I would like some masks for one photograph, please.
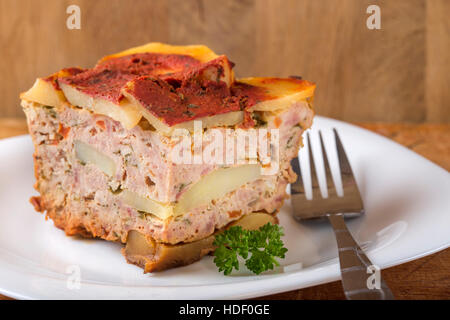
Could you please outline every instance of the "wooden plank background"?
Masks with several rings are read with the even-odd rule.
[[[185,44],[205,43],[218,53],[226,53],[236,64],[237,76],[279,76],[300,75],[318,84],[316,106],[319,114],[350,121],[427,122],[450,122],[450,9],[450,1],[444,0],[180,0],[0,0],[0,44],[1,48],[0,71],[0,95],[2,99],[0,117],[23,116],[19,105],[18,94],[30,87],[37,76],[43,76],[68,66],[90,67],[103,55],[152,41]],[[81,7],[81,30],[67,30],[66,25],[66,7],[75,3]],[[371,3],[381,6],[381,30],[367,30],[366,25],[366,9]]]

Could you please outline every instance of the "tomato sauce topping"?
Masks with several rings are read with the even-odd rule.
[[[231,88],[233,95],[245,97],[246,103],[247,108],[249,108],[257,103],[271,99],[274,99],[266,92],[265,88],[253,86],[245,83],[239,82],[234,82]]]
[[[139,53],[112,59],[104,61],[93,68],[72,77],[61,78],[57,81],[71,85],[82,92],[91,96],[104,99],[118,104],[122,98],[121,90],[126,83],[142,75],[154,75],[177,72],[201,63],[197,60],[187,55],[149,53]]]
[[[243,110],[242,97],[231,95],[230,91],[225,82],[221,81],[201,80],[185,80],[178,82],[165,81],[159,78],[148,76],[143,76],[133,81],[132,85],[125,89],[132,95],[152,114],[170,126],[180,123],[208,116]]]
[[[221,80],[225,74],[224,65],[228,64],[230,68],[234,65],[226,57],[222,56],[208,62],[202,63],[190,56],[174,54],[146,53],[139,53],[107,60],[86,71],[77,73],[72,76],[58,78],[59,82],[73,86],[78,90],[93,97],[108,100],[118,105],[123,97],[122,90],[130,94],[146,108],[150,113],[170,126],[204,117],[236,111],[243,111],[257,103],[270,98],[264,89],[246,84],[237,82],[229,86],[226,82]],[[246,112],[246,126],[254,126],[250,113]]]

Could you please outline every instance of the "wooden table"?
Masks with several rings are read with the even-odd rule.
[[[382,274],[397,299],[450,299],[450,248],[431,255],[408,263],[383,270]],[[450,124],[397,124],[375,123],[356,123],[360,126],[386,136],[418,153],[450,171]],[[260,299],[345,299],[340,282],[336,281],[328,284],[263,297]],[[25,121],[21,119],[0,119],[0,138],[27,133]],[[10,298],[0,295],[0,300]]]

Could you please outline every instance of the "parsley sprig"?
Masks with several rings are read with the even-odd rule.
[[[214,244],[217,248],[214,254],[214,261],[220,272],[223,271],[225,275],[229,275],[233,269],[239,270],[239,264],[238,255],[247,260],[245,264],[248,269],[256,274],[272,269],[280,263],[274,258],[284,258],[287,251],[281,238],[284,235],[282,227],[269,223],[256,230],[245,230],[239,226],[232,227],[217,235]]]

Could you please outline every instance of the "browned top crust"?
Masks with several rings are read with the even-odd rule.
[[[96,113],[104,114],[120,122],[128,129],[138,124],[143,115],[158,131],[164,134],[171,134],[174,128],[184,128],[192,131],[193,120],[204,120],[205,127],[228,126],[252,127],[255,123],[252,119],[254,111],[274,111],[284,109],[296,102],[305,100],[311,105],[315,87],[313,83],[297,78],[248,78],[235,81],[233,70],[234,64],[224,55],[219,56],[204,46],[172,46],[159,43],[152,43],[102,58],[95,67],[85,70],[78,68],[68,68],[45,78],[38,79],[33,87],[22,95],[21,98],[53,106],[57,106],[68,101],[72,105],[88,109]]]

